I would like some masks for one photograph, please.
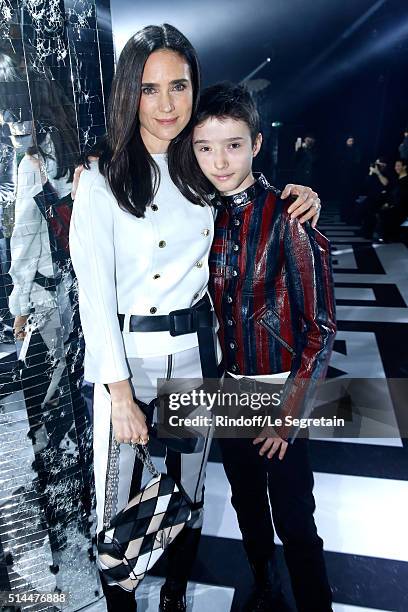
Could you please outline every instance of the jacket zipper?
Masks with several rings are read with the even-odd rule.
[[[172,375],[173,367],[173,355],[171,354],[167,356],[167,365],[166,380],[170,380]]]
[[[259,322],[279,343],[283,346],[295,357],[296,353],[292,347],[276,333],[268,323],[261,319]]]

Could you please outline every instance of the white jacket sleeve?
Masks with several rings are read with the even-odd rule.
[[[26,155],[20,162],[18,173],[18,184],[15,211],[15,221],[10,243],[11,255],[11,264],[9,272],[13,282],[13,290],[9,297],[9,308],[12,315],[16,316],[29,314],[33,305],[32,298],[32,292],[35,275],[40,266],[45,267],[48,271],[47,276],[52,276],[53,272],[51,253],[49,248],[44,253],[43,244],[49,243],[47,224],[36,203],[34,197],[42,192],[42,185],[40,172],[38,168]]]
[[[114,228],[112,202],[99,174],[95,176],[95,171],[85,170],[81,176],[74,204],[70,227],[70,250],[72,262],[78,281],[79,311],[85,339],[85,380],[105,384],[129,379],[130,373],[126,359],[123,340],[118,321],[115,270]]]

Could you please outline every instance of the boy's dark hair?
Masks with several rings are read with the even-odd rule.
[[[208,87],[202,92],[197,111],[194,117],[194,126],[199,125],[209,118],[231,118],[244,121],[248,125],[253,143],[260,130],[260,123],[258,111],[250,93],[245,86],[227,82],[224,82]],[[212,204],[216,190],[209,180],[203,174],[197,162],[193,149],[193,134],[191,133],[190,141],[183,143],[178,152],[181,181],[176,182],[177,187],[191,202]]]
[[[250,130],[252,140],[253,144],[260,130],[260,121],[258,112],[254,101],[250,93],[246,87],[242,85],[238,85],[228,82],[223,82],[206,88],[203,92],[200,99],[198,109],[195,120],[195,125],[199,125],[209,118],[231,118],[236,120],[240,120],[246,123]]]

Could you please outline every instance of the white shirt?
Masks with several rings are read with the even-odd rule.
[[[108,383],[123,380],[131,375],[125,358],[154,356],[175,353],[198,345],[196,333],[173,337],[167,332],[120,332],[117,314],[153,316],[167,314],[173,310],[190,307],[205,295],[209,276],[208,256],[214,234],[212,209],[208,206],[202,207],[191,203],[183,197],[170,178],[165,154],[153,155],[160,168],[161,177],[160,186],[152,207],[148,207],[144,218],[137,218],[120,208],[107,183],[99,171],[97,162],[91,163],[91,169],[82,172],[74,204],[70,230],[70,248],[72,261],[78,280],[80,316],[85,338],[85,379],[91,382]],[[125,330],[129,318],[125,316]]]

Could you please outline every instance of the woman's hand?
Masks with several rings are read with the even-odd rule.
[[[296,200],[292,203],[288,209],[292,219],[297,217],[303,213],[305,213],[299,220],[301,224],[308,220],[312,219],[311,225],[315,229],[320,215],[321,204],[320,199],[317,193],[313,191],[310,187],[306,187],[301,185],[287,184],[280,198],[285,199],[291,195],[297,196]]]
[[[279,454],[278,456],[281,461],[284,457],[288,446],[288,443],[276,434],[273,428],[268,428],[263,429],[263,430],[253,442],[254,445],[258,444],[263,442],[263,443],[259,451],[259,455],[262,456],[267,453],[267,458],[271,460],[275,453],[279,450]]]
[[[13,325],[14,335],[16,340],[24,340],[26,333],[25,327],[27,323],[28,317],[28,315],[19,315],[15,317]]]
[[[149,438],[145,415],[140,409],[134,400],[130,384],[128,380],[109,384],[112,406],[112,424],[115,437],[119,443],[128,443],[130,442],[142,444],[146,444]]]

